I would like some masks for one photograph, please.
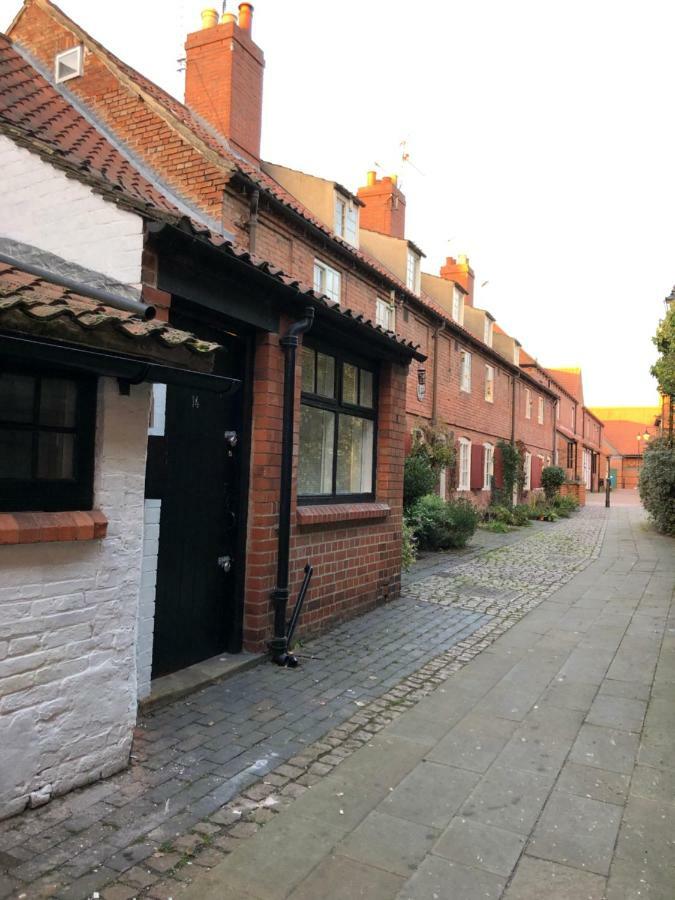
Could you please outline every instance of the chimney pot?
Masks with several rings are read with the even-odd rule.
[[[367,174],[367,181],[366,185],[358,189],[357,195],[364,204],[360,211],[360,222],[362,228],[401,239],[405,237],[405,198],[397,184],[397,176],[387,175],[378,180],[375,170],[369,170]]]
[[[235,14],[231,12],[225,11],[221,17],[220,24],[225,24],[236,23],[237,18]]]
[[[367,172],[367,181],[366,179],[367,186],[373,186],[376,182],[376,171],[371,170]]]
[[[391,182],[395,185],[399,184],[398,183],[398,175],[396,174],[392,174],[390,177]]]
[[[218,13],[216,9],[208,8],[201,11],[202,30],[208,29],[218,24]]]
[[[247,2],[239,3],[239,27],[244,31],[248,32],[250,36],[252,30],[252,23],[253,5]]]

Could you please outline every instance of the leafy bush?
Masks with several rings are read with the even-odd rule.
[[[657,529],[666,534],[675,535],[675,449],[665,438],[658,438],[650,442],[645,452],[639,480],[639,493],[645,508]]]
[[[436,484],[436,474],[427,456],[423,454],[415,454],[406,458],[404,468],[404,507],[409,510],[420,498],[433,492]]]
[[[423,550],[441,550],[450,548],[463,547],[475,531],[478,523],[479,515],[475,507],[467,500],[459,500],[446,502],[433,493],[419,498],[412,508],[410,514],[419,548]]]
[[[529,509],[527,505],[517,505],[511,509],[502,505],[489,506],[486,512],[486,518],[491,521],[500,523],[511,526],[516,526],[520,527],[529,525]],[[498,529],[490,529],[494,531],[498,531]]]
[[[417,541],[415,536],[413,524],[404,516],[402,526],[402,570],[407,571],[416,560]]]
[[[495,519],[489,521],[482,526],[486,530],[495,533],[508,533],[512,530],[510,526],[504,522]]]
[[[503,473],[503,488],[498,492],[502,503],[510,508],[512,506],[514,489],[520,490],[524,481],[524,455],[516,444],[501,440],[496,444],[501,453]]]
[[[530,493],[528,498],[527,509],[528,519],[541,519],[548,508],[548,504],[544,495],[540,493]]]
[[[570,517],[571,513],[577,511],[579,507],[578,501],[575,497],[568,495],[561,496],[559,495],[553,499],[553,508],[558,514],[558,515],[566,518]]]
[[[541,483],[548,501],[552,502],[556,496],[560,488],[566,479],[564,470],[558,466],[547,466],[542,470],[541,477]]]

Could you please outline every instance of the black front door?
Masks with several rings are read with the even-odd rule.
[[[239,397],[223,397],[210,392],[168,385],[166,396],[165,438],[150,438],[148,468],[162,469],[161,501],[153,653],[153,677],[166,674],[223,652],[230,642],[235,614],[236,487],[237,447],[232,446],[239,422],[236,406]]]

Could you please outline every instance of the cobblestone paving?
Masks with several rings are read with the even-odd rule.
[[[263,664],[140,720],[130,770],[0,824],[0,897],[34,898],[49,897],[82,899],[98,895],[108,900],[178,897],[196,870],[215,866],[238,841],[249,837],[379,731],[489,645],[521,617],[587,565],[598,554],[606,518],[603,508],[587,508],[570,520],[564,520],[507,545],[459,562],[451,555],[430,574],[408,585],[401,598],[304,645],[302,669],[288,671]]]

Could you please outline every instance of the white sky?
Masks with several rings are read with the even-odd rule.
[[[398,174],[407,197],[407,235],[426,251],[425,269],[435,273],[446,254],[467,253],[476,272],[477,305],[483,306],[544,365],[582,365],[587,405],[656,404],[655,383],[647,371],[654,357],[651,337],[664,310],[663,300],[675,281],[675,117],[673,113],[672,35],[675,28],[675,8],[670,0],[571,0],[558,4],[536,0],[431,0],[416,4],[399,0],[346,0],[331,4],[308,0],[256,0],[253,35],[266,54],[263,158],[341,182],[355,191],[375,162]],[[60,7],[119,56],[182,99],[182,78],[176,64],[186,32],[199,28],[199,11],[210,3],[197,0],[60,0]],[[6,28],[20,0],[0,0],[0,27]],[[402,139],[416,168],[400,163]]]

